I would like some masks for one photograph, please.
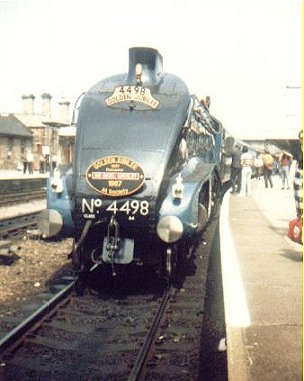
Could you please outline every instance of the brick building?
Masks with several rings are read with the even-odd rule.
[[[20,165],[22,161],[21,157],[23,153],[32,146],[33,136],[32,132],[12,114],[7,115],[0,115],[0,169],[15,169]]]

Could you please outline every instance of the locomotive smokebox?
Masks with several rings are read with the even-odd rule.
[[[147,86],[152,87],[156,85],[160,82],[161,76],[163,69],[163,59],[159,52],[156,49],[143,47],[134,47],[129,49],[129,64],[128,79],[129,83],[141,83]]]

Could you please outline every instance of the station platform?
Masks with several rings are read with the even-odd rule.
[[[49,177],[49,172],[45,173],[40,173],[36,171],[35,170],[33,174],[29,174],[28,172],[24,174],[22,171],[16,170],[12,170],[0,169],[0,180],[13,179],[20,179],[39,178],[45,178]]]
[[[41,199],[43,200],[32,200],[25,203],[23,203],[12,205],[0,207],[0,221],[6,219],[12,218],[23,215],[42,211],[42,210],[46,209],[47,205],[46,199]]]
[[[274,176],[274,187],[265,189],[264,179],[252,179],[252,195],[248,197],[233,195],[228,191],[224,198],[221,210],[220,223],[221,259],[227,341],[228,375],[230,381],[243,381],[250,380],[262,381],[303,380],[302,365],[302,267],[303,263],[302,246],[291,241],[287,236],[289,221],[296,217],[296,213],[293,190],[281,190],[281,178]]]
[[[37,200],[31,200],[24,203],[18,203],[14,205],[11,205],[0,207],[0,220],[10,218],[29,213],[34,212],[38,212],[41,210],[46,208],[46,199]],[[5,188],[5,183],[10,182],[9,180],[20,183],[20,188],[23,187],[25,182],[32,182],[36,179],[41,179],[49,177],[49,173],[40,174],[39,172],[35,172],[32,174],[25,173],[24,175],[22,171],[14,170],[8,170],[0,169],[0,196],[3,195]]]

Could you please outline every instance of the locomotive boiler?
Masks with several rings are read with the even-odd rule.
[[[64,171],[56,170],[48,184],[48,209],[43,212],[40,221],[40,228],[44,237],[61,234],[75,238],[72,256],[73,263],[80,276],[91,272],[100,266],[111,266],[114,274],[130,265],[150,266],[165,277],[170,278],[184,270],[196,238],[205,228],[220,194],[223,177],[222,166],[223,162],[222,151],[224,131],[220,122],[210,114],[209,109],[194,96],[190,94],[186,85],[179,77],[163,72],[162,57],[157,50],[150,48],[130,48],[129,53],[129,67],[127,73],[113,76],[100,81],[84,94],[79,107],[76,128],[75,156],[73,166]]]

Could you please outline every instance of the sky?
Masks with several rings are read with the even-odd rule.
[[[78,96],[100,80],[109,76],[128,72],[128,48],[136,46],[144,46],[156,48],[163,57],[164,72],[176,74],[183,79],[191,92],[201,98],[207,95],[211,96],[211,111],[233,135],[239,138],[289,137],[295,135],[302,126],[301,122],[302,68],[302,0],[128,0],[105,1],[101,0],[0,0],[0,113],[17,113],[23,111],[21,95],[35,94],[35,111],[40,112],[41,93],[52,94],[52,112],[56,113],[56,105],[63,95],[70,100],[72,109]]]

